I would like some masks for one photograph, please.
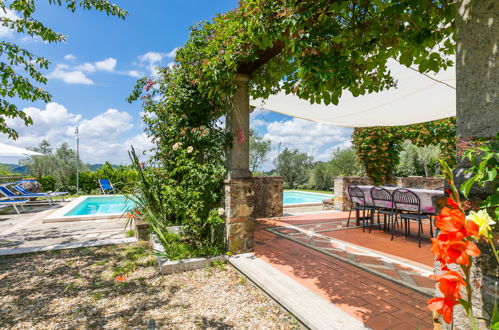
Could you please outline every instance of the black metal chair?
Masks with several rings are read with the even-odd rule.
[[[356,217],[357,221],[362,221],[363,231],[365,231],[365,222],[368,221],[373,222],[374,216],[374,207],[370,205],[367,205],[365,195],[363,191],[359,187],[355,186],[348,186],[348,193],[350,201],[350,208],[349,215],[347,223],[347,228],[349,225],[349,223],[351,216],[352,209],[356,211]],[[362,218],[358,216],[361,210],[362,212]],[[366,217],[366,212],[368,213],[368,217]]]
[[[430,232],[433,232],[431,219],[426,215],[421,213],[421,205],[419,196],[410,190],[405,188],[400,188],[395,190],[392,194],[393,202],[395,209],[399,214],[401,220],[404,220],[405,233],[406,239],[410,232],[410,221],[418,221],[418,244],[421,248],[421,235],[423,232],[422,219],[430,219]],[[394,230],[394,226],[392,226],[392,234],[391,238],[393,241]]]
[[[371,198],[374,207],[377,212],[378,216],[378,223],[381,230],[380,221],[380,214],[384,215],[383,216],[383,224],[384,230],[389,229],[390,222],[393,222],[393,226],[398,222],[397,218],[398,212],[394,211],[393,207],[392,194],[386,189],[382,187],[372,187],[370,191]]]

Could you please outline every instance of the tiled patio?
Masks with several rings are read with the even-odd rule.
[[[431,314],[426,308],[426,302],[434,291],[434,282],[427,277],[432,271],[433,258],[429,248],[429,228],[425,228],[425,238],[422,247],[418,248],[417,237],[406,239],[401,233],[390,242],[390,234],[373,228],[371,234],[359,228],[346,228],[347,212],[329,212],[323,213],[258,220],[255,235],[255,255],[280,271],[308,288],[363,322],[367,327],[375,329],[428,329],[432,329]],[[413,236],[418,233],[415,226],[411,230]],[[351,221],[350,226],[356,223]]]

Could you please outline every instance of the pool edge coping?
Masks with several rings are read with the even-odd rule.
[[[120,219],[123,215],[123,213],[98,214],[88,215],[77,215],[65,216],[66,212],[67,213],[82,202],[88,198],[93,197],[125,196],[120,194],[111,195],[86,195],[77,197],[61,208],[53,212],[42,220],[42,223],[72,222],[77,221],[107,220]]]

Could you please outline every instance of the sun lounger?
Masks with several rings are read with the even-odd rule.
[[[98,179],[99,184],[101,189],[101,193],[106,194],[110,193],[115,194],[114,188],[111,182],[107,179]]]
[[[23,187],[20,185],[14,185],[13,188],[23,195],[33,197],[47,197],[51,198],[56,197],[61,197],[62,201],[64,201],[64,195],[68,194],[68,192],[53,192],[37,193],[33,193],[27,190]]]
[[[24,204],[28,202],[28,200],[17,200],[7,199],[5,200],[0,200],[0,206],[12,206],[18,214],[25,211],[24,206]],[[19,205],[19,209],[18,207]]]
[[[46,203],[50,204],[51,205],[53,204],[53,200],[52,198],[56,196],[45,194],[32,193],[28,194],[16,194],[11,191],[5,186],[0,186],[0,193],[1,193],[6,197],[12,200],[17,199],[35,198],[40,197],[47,197],[49,198]],[[45,201],[37,201],[36,204],[38,204],[45,203]]]

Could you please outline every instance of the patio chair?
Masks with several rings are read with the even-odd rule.
[[[421,235],[423,232],[422,220],[426,219],[430,219],[430,232],[432,236],[433,231],[432,226],[432,222],[429,216],[421,213],[421,205],[419,196],[411,190],[404,188],[399,188],[393,192],[392,196],[393,200],[393,204],[395,208],[398,212],[401,220],[404,220],[405,229],[405,233],[406,239],[410,233],[410,221],[418,221],[418,244],[421,248]],[[392,226],[392,234],[391,238],[393,241],[394,230],[394,226]],[[411,208],[415,210],[407,210],[407,208]]]
[[[112,184],[109,179],[98,179],[99,184],[101,189],[102,194],[106,194],[110,193],[115,194],[114,188]]]
[[[370,231],[373,223],[374,215],[374,207],[370,205],[367,205],[365,195],[363,191],[357,186],[348,186],[348,193],[350,201],[350,207],[349,216],[347,222],[347,228],[349,225],[349,223],[351,216],[352,209],[356,211],[356,216],[357,222],[362,220],[363,231],[365,231],[365,222],[370,220],[370,227],[369,231]],[[362,218],[359,217],[360,211],[362,211]],[[366,212],[368,213],[368,217],[366,217]]]
[[[64,195],[68,194],[68,192],[50,192],[34,193],[29,191],[22,186],[20,185],[14,185],[13,188],[23,195],[33,197],[47,197],[51,198],[56,197],[61,197],[62,201],[64,201]]]
[[[372,202],[374,207],[377,212],[378,216],[378,223],[380,226],[380,219],[379,215],[382,214],[384,222],[383,224],[384,230],[390,229],[390,222],[392,222],[392,227],[398,223],[397,212],[393,208],[392,196],[390,192],[386,189],[382,187],[375,187],[377,186],[371,188],[370,193]]]
[[[5,186],[0,186],[0,192],[6,197],[10,199],[21,199],[32,198],[43,197],[47,197],[49,198],[47,202],[46,203],[52,206],[53,202],[52,197],[55,197],[54,196],[46,194],[36,193],[20,194],[16,194],[10,190]],[[38,201],[35,203],[40,204],[45,203],[44,201]]]
[[[21,214],[20,213],[25,211],[24,204],[28,202],[28,200],[21,200],[9,199],[1,200],[0,198],[0,206],[12,206],[15,210],[17,214]]]

